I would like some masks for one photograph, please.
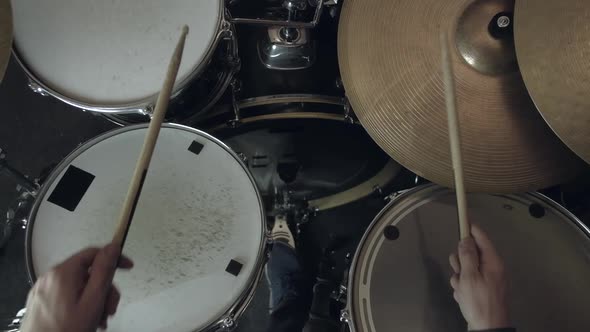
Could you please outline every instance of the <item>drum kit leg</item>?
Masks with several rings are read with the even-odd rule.
[[[449,59],[453,67],[469,218],[488,232],[505,260],[512,281],[511,314],[519,329],[537,331],[590,331],[584,310],[590,305],[590,229],[571,212],[587,213],[588,190],[582,187],[590,159],[590,106],[587,96],[590,79],[589,5],[581,0],[542,3],[530,0],[351,0],[341,1],[289,0],[127,1],[116,2],[0,0],[0,81],[11,54],[27,76],[32,91],[104,118],[120,127],[85,142],[39,179],[25,176],[11,165],[0,148],[0,173],[17,183],[17,193],[0,228],[0,249],[6,245],[15,229],[24,228],[26,266],[30,283],[79,248],[109,242],[148,124],[152,116],[169,54],[183,23],[190,26],[182,63],[124,250],[137,263],[133,272],[116,275],[115,282],[125,290],[117,316],[109,324],[109,331],[229,331],[237,329],[255,294],[272,244],[269,237],[273,217],[286,218],[294,230],[298,246],[315,283],[308,330],[348,329],[353,332],[386,331],[456,331],[465,327],[447,282],[451,272],[446,259],[459,239],[441,60],[440,35],[449,36]],[[24,311],[10,325],[15,331]]]

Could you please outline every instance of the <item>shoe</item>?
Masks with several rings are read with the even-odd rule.
[[[277,242],[281,242],[288,246],[292,249],[295,249],[295,241],[293,236],[288,226],[286,217],[282,215],[275,216],[275,221],[270,237],[271,240]]]

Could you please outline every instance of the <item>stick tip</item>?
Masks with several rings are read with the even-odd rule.
[[[182,33],[183,35],[187,35],[189,33],[189,29],[188,25],[183,25],[182,29]]]

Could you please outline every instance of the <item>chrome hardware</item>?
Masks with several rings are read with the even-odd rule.
[[[281,27],[302,28],[314,28],[318,25],[323,9],[325,5],[323,2],[319,1],[316,8],[313,19],[309,22],[303,22],[293,21],[289,19],[284,21],[280,20],[261,19],[243,18],[231,18],[229,22],[236,24],[250,24],[254,25],[277,26]],[[294,11],[298,10],[301,6],[302,1],[286,0],[283,5],[289,12],[290,19],[292,17]]]
[[[20,195],[9,207],[5,215],[5,219],[2,226],[1,224],[0,243],[0,248],[4,247],[10,238],[15,226],[25,229],[28,222],[28,215],[33,204],[35,197],[31,193],[24,191]]]
[[[349,102],[348,98],[345,97],[344,106],[344,115],[345,121],[346,121],[352,124],[356,123],[356,121],[352,107]]]
[[[268,28],[267,40],[261,41],[258,45],[258,52],[260,60],[267,68],[277,70],[299,70],[308,68],[314,64],[316,57],[316,50],[315,43],[309,39],[309,30],[298,28],[274,26]]]
[[[241,159],[244,164],[248,165],[248,158],[244,153],[238,152],[237,154],[240,159]]]
[[[229,330],[233,328],[235,324],[235,322],[233,318],[231,317],[227,317],[225,318],[224,318],[222,323],[221,326],[222,329]]]
[[[32,194],[35,194],[39,188],[39,184],[34,181],[32,181],[27,177],[9,165],[6,160],[7,155],[5,151],[0,148],[0,174],[3,172],[15,180],[18,186],[24,190]]]
[[[28,87],[34,92],[44,97],[49,96],[49,93],[37,83],[30,80],[28,84]]]
[[[21,324],[24,318],[24,316],[26,312],[26,308],[24,309],[19,310],[16,316],[11,322],[8,326],[8,330],[4,330],[1,332],[19,332]]]
[[[340,321],[349,324],[350,322],[350,315],[348,311],[346,310],[342,310],[341,313],[340,317]]]
[[[384,197],[384,201],[387,202],[389,202],[395,200],[395,199],[411,189],[407,189],[405,190],[401,190],[393,193]]]
[[[228,126],[232,128],[235,128],[240,124],[241,120],[240,110],[240,106],[238,102],[238,96],[240,92],[241,88],[241,82],[238,80],[233,80],[230,85],[231,85],[232,108],[234,115],[234,119],[232,119],[228,122]]]
[[[373,193],[378,195],[381,196],[383,195],[383,191],[381,187],[379,185],[375,185],[372,189],[373,189]]]

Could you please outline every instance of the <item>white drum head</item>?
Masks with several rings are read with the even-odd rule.
[[[446,189],[436,186],[426,186],[404,194],[390,203],[375,220],[362,240],[353,263],[349,288],[350,313],[355,331],[446,332],[466,331],[466,327],[460,311],[454,300],[449,282],[452,273],[447,256],[456,249],[458,241],[458,227],[455,195]],[[519,331],[551,332],[556,331],[590,331],[590,320],[587,316],[587,310],[590,306],[590,242],[588,229],[570,214],[546,198],[536,194],[502,195],[469,194],[467,198],[470,218],[487,232],[505,261],[508,276],[511,281],[509,295],[512,320]],[[400,236],[395,240],[395,229],[389,228],[390,240],[385,237],[385,228],[396,226]]]
[[[263,213],[258,193],[252,178],[235,156],[216,140],[193,129],[169,124],[162,129],[123,252],[134,260],[135,266],[130,272],[118,271],[114,281],[123,294],[117,314],[109,324],[109,331],[191,331],[200,330],[218,320],[251,290],[261,270],[265,243]],[[108,133],[84,145],[64,161],[48,180],[31,215],[31,224],[27,232],[28,267],[34,278],[79,250],[89,246],[102,246],[111,240],[120,210],[146,131],[146,126],[134,126]],[[84,171],[95,177],[86,191],[80,189],[85,181]],[[228,265],[233,260],[238,263],[237,271],[227,272]]]
[[[15,45],[19,55],[33,76],[58,94],[83,104],[100,106],[104,108],[132,104],[155,96],[160,89],[175,46],[179,39],[182,26],[186,23],[190,28],[177,81],[184,82],[198,67],[212,48],[220,23],[222,10],[222,0],[112,0],[107,1],[85,0],[19,0],[13,2]]]

